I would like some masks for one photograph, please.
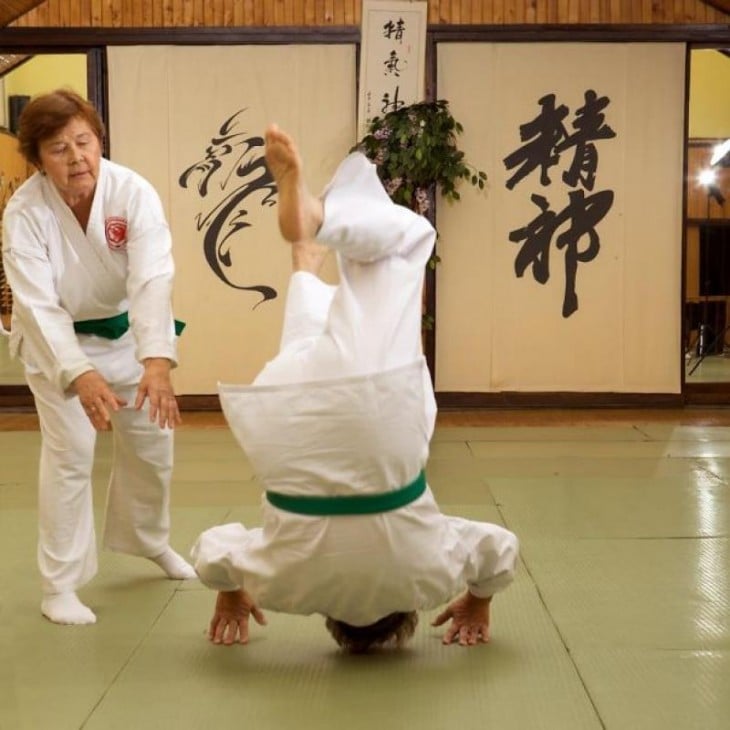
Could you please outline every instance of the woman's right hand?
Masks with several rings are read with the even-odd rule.
[[[117,411],[128,403],[115,393],[97,370],[91,370],[82,374],[72,381],[71,387],[79,397],[82,406],[95,429],[101,431],[110,429],[110,411]]]

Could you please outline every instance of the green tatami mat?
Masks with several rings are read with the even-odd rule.
[[[438,428],[426,474],[445,513],[503,524],[519,536],[522,556],[515,583],[493,600],[492,643],[472,649],[441,645],[442,630],[429,627],[435,612],[422,616],[413,641],[404,650],[357,657],[342,655],[325,630],[323,618],[268,614],[269,626],[252,625],[250,646],[213,646],[204,636],[216,595],[196,581],[168,581],[150,561],[101,551],[98,575],[78,594],[99,616],[94,626],[59,627],[40,616],[40,583],[36,566],[36,482],[39,436],[33,431],[0,433],[0,551],[0,730],[308,730],[712,730],[728,730],[730,701],[730,428],[640,422],[592,426]],[[201,531],[218,524],[240,520],[250,527],[260,524],[260,487],[247,460],[226,429],[188,428],[178,433],[172,491],[172,546],[185,556]],[[99,440],[94,489],[98,536],[111,456],[111,440],[104,434]]]
[[[523,576],[508,594],[495,601],[493,642],[473,649],[441,645],[441,630],[428,626],[433,614],[423,614],[413,642],[401,653],[384,652],[371,656],[343,656],[326,632],[321,618],[269,614],[267,627],[252,626],[249,646],[215,647],[202,636],[212,608],[215,595],[208,591],[179,592],[146,640],[89,718],[87,729],[253,727],[271,730],[278,728],[347,728],[351,730],[397,730],[414,727],[430,730],[453,727],[473,729],[496,726],[513,730],[598,729],[600,724],[568,656],[528,580]]]

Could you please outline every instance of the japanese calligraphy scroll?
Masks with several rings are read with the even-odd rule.
[[[365,135],[368,122],[375,117],[382,116],[391,111],[395,111],[406,105],[422,101],[424,97],[426,28],[427,24],[427,2],[419,1],[363,0],[362,19],[358,114],[358,139]]]
[[[449,100],[453,114],[466,128],[461,141],[467,159],[489,174],[486,194],[464,189],[461,204],[438,208],[440,264],[437,273],[436,387],[439,391],[476,392],[626,392],[679,393],[681,380],[680,323],[685,48],[680,44],[452,44],[438,44],[438,96]]]
[[[281,242],[276,221],[276,189],[263,162],[263,132],[272,120],[296,136],[307,164],[307,177],[314,190],[320,190],[355,140],[355,48],[348,45],[284,45],[280,46],[222,47],[109,47],[109,105],[111,158],[146,176],[160,194],[171,225],[177,274],[174,299],[175,315],[188,323],[179,345],[181,366],[175,376],[179,394],[215,394],[217,381],[248,383],[278,348],[287,284],[291,270],[289,247]],[[333,264],[324,273],[333,276]]]

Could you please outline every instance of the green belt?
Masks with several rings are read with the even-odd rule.
[[[129,328],[129,323],[128,312],[119,313],[121,314],[106,318],[86,320],[74,322],[74,329],[77,333],[84,334],[93,334],[108,339],[116,340],[126,333]],[[175,333],[179,336],[185,327],[185,322],[175,320]]]
[[[332,496],[320,495],[292,495],[266,490],[266,496],[271,505],[286,511],[306,515],[322,516],[372,514],[394,510],[413,502],[424,493],[426,486],[425,471],[421,471],[414,481],[398,490],[374,494],[337,495]]]

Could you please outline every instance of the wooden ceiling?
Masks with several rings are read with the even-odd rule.
[[[730,14],[730,0],[703,0],[706,4],[711,6],[726,13]]]
[[[35,7],[43,3],[45,0],[3,0],[0,3],[0,27],[4,27]],[[26,60],[30,56],[15,54],[0,54],[0,77]]]
[[[10,23],[37,6],[42,4],[45,0],[3,0],[0,4],[0,27],[6,26]]]
[[[4,27],[31,10],[37,6],[41,5],[46,0],[2,0],[0,3],[0,28]],[[705,4],[726,13],[730,15],[730,0],[699,0]]]
[[[14,68],[30,57],[31,56],[16,54],[0,54],[0,78]]]

